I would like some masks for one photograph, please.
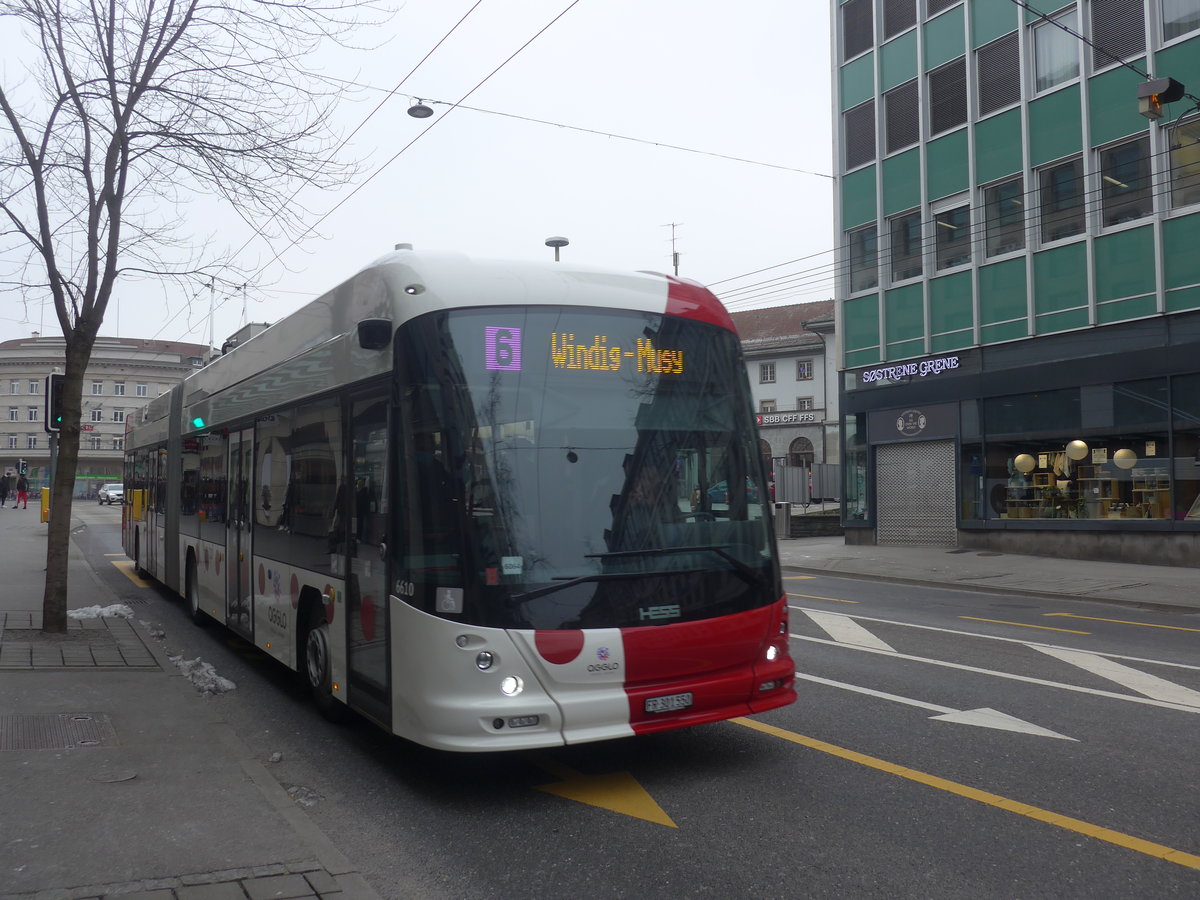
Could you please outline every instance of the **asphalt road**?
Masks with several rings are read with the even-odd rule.
[[[1200,895],[1200,794],[1196,776],[1200,717],[1200,616],[1151,612],[1086,602],[987,595],[829,577],[788,577],[800,702],[747,723],[732,722],[658,736],[533,753],[469,756],[434,753],[388,737],[359,719],[337,727],[320,718],[291,674],[218,626],[199,629],[187,622],[182,602],[160,589],[135,587],[112,563],[119,509],[79,509],[89,527],[76,537],[105,582],[135,606],[136,618],[163,628],[170,651],[204,658],[239,687],[211,701],[320,828],[356,863],[381,895],[388,898],[771,897],[1194,897]]]

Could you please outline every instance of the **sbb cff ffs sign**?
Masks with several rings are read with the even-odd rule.
[[[45,401],[45,407],[43,419],[45,431],[49,433],[58,433],[61,427],[63,410],[63,395],[65,376],[60,373],[52,373],[46,376],[44,393]]]

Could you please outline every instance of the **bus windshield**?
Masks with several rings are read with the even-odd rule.
[[[394,514],[396,579],[406,600],[432,613],[485,626],[554,629],[657,625],[726,615],[778,601],[778,574],[769,524],[769,504],[738,340],[729,330],[693,320],[642,312],[555,307],[462,309],[428,314],[399,329],[395,350],[400,389],[400,497]]]

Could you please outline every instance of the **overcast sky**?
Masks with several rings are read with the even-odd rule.
[[[436,115],[422,121],[405,114],[411,98],[456,102],[570,5],[572,0],[484,0],[440,48],[361,129],[344,152],[365,162],[363,175],[339,192],[301,195],[307,208],[324,214],[370,176],[371,181],[320,224],[316,234],[267,264],[287,244],[253,241],[240,257],[241,265],[258,272],[257,287],[242,296],[216,294],[215,340],[218,345],[245,321],[276,321],[403,241],[428,250],[453,249],[484,258],[553,259],[543,241],[552,234],[569,237],[563,258],[613,268],[671,271],[671,222],[682,275],[710,284],[735,308],[831,297],[832,204],[828,3],[790,0],[580,0],[463,103],[492,113],[431,103]],[[379,49],[329,55],[325,71],[373,87],[343,109],[338,125],[347,134],[460,19],[475,0],[407,0],[381,33],[363,36]],[[208,296],[192,299],[178,287],[122,282],[100,333],[107,335],[207,342]],[[232,212],[201,205],[187,218],[196,238],[236,250],[252,233]],[[9,305],[4,322],[10,337],[39,330],[37,309],[22,323]],[[757,281],[792,276],[781,284],[736,292]],[[47,308],[41,331],[56,334],[58,326]],[[604,135],[618,135],[699,152],[655,146]],[[428,128],[410,148],[387,161]]]

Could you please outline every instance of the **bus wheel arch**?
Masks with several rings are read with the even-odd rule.
[[[326,719],[336,722],[344,718],[347,706],[333,696],[330,627],[327,621],[322,597],[316,589],[306,586],[301,592],[299,600],[299,620],[297,656],[299,674],[311,693],[315,705]]]

